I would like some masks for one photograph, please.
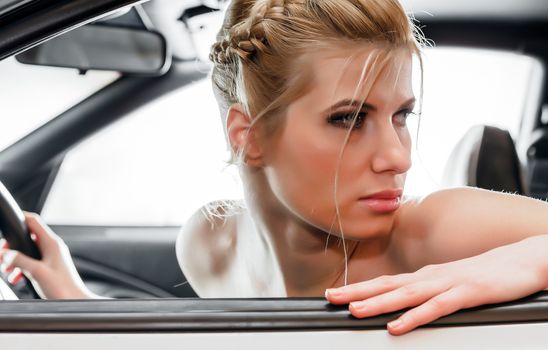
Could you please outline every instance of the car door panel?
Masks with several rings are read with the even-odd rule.
[[[99,294],[112,297],[190,297],[195,295],[180,269],[175,254],[175,241],[180,227],[149,227],[61,226],[51,225],[54,232],[61,236],[68,246],[74,259],[76,267],[87,284]]]
[[[394,349],[460,349],[465,348],[498,349],[543,349],[548,341],[547,324],[546,293],[539,294],[509,303],[487,306],[466,310],[444,317],[403,336],[389,336],[385,324],[398,316],[401,312],[360,319],[353,318],[346,307],[330,305],[322,298],[258,299],[197,299],[58,301],[37,302],[33,301],[5,302],[0,310],[0,343],[7,347],[30,348],[46,342],[55,343],[55,349],[118,349],[124,347],[135,349],[149,349],[153,347],[201,349],[269,349],[311,347],[318,349],[347,348]]]

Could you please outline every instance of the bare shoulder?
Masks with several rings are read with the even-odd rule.
[[[490,196],[490,191],[466,187],[439,190],[423,196],[407,197],[399,210],[394,231],[394,245],[408,269],[415,270],[426,265],[441,263],[462,258],[479,253],[484,250],[479,248],[479,242],[465,241],[463,231],[469,226],[469,230],[475,230],[479,226],[479,222],[469,225],[470,220],[474,220],[474,216],[480,216],[481,209],[474,207],[478,197]]]
[[[210,289],[211,284],[219,280],[222,276],[226,275],[232,264],[236,254],[237,223],[238,211],[242,210],[238,202],[230,201],[217,201],[208,204],[196,211],[184,225],[177,238],[176,245],[176,253],[179,264],[186,278],[199,296],[203,296],[205,291]]]
[[[510,193],[504,193],[468,187],[462,187],[437,191],[423,197],[406,200],[400,209],[394,231],[396,249],[406,256],[406,260],[413,269],[426,265],[456,260],[479,254],[502,245],[510,244],[534,235],[543,234],[548,226],[547,214],[548,203]]]

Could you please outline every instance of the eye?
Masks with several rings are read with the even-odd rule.
[[[327,122],[332,125],[346,129],[350,129],[353,125],[353,129],[359,129],[363,126],[367,113],[365,112],[359,112],[356,117],[356,112],[338,112],[340,113],[335,113],[331,115],[327,118]],[[355,122],[353,121],[355,117]]]
[[[398,126],[403,127],[407,126],[407,120],[410,115],[416,115],[416,113],[414,113],[412,109],[408,108],[409,109],[404,109],[397,112],[393,117],[393,123]]]

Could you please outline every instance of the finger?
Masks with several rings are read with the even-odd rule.
[[[3,265],[5,265],[8,269],[17,267],[33,275],[39,266],[40,262],[21,253],[15,250],[3,250],[0,255],[2,255]]]
[[[0,271],[5,274],[11,273],[14,269],[13,262],[15,255],[13,251],[8,249],[4,249],[0,251],[0,260],[1,264],[0,267]]]
[[[43,221],[39,215],[35,213],[24,212],[29,231],[34,234],[36,239],[35,241],[39,247],[42,243],[47,245],[54,242],[58,238],[55,234]]]
[[[382,276],[368,281],[352,284],[339,288],[327,289],[325,295],[328,301],[334,304],[346,304],[353,301],[362,300],[399,288],[404,284],[410,282],[410,274],[399,274],[401,275],[386,276]]]
[[[12,265],[13,261],[15,257],[15,254],[13,250],[5,249],[1,249],[0,252],[0,263],[2,264],[3,268],[3,272],[5,272],[4,269]]]
[[[7,265],[2,263],[1,265],[0,263],[0,271],[5,274],[10,273],[12,270],[13,272],[14,267],[10,265]]]
[[[19,268],[15,268],[12,273],[8,276],[8,282],[13,285],[15,285],[19,283],[23,278],[23,274],[22,272]]]
[[[378,295],[362,301],[350,302],[349,309],[352,315],[359,318],[368,317],[391,312],[418,305],[423,303],[434,296],[444,292],[448,288],[441,282],[438,281],[434,282],[422,282],[406,285],[386,293]]]
[[[7,241],[3,238],[1,238],[0,241],[0,250],[3,249],[9,249],[9,245]]]
[[[400,335],[408,332],[421,325],[423,325],[433,321],[441,317],[452,313],[463,308],[464,302],[466,296],[457,287],[435,296],[418,306],[408,311],[395,320],[388,324],[388,329],[391,334],[396,335]]]

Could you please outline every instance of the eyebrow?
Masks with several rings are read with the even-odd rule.
[[[327,113],[336,110],[337,108],[344,107],[361,107],[369,110],[376,111],[377,107],[368,103],[359,101],[357,100],[349,99],[345,99],[336,103],[328,108],[323,112]],[[400,108],[410,105],[416,102],[416,98],[413,96],[406,101],[400,105]]]

